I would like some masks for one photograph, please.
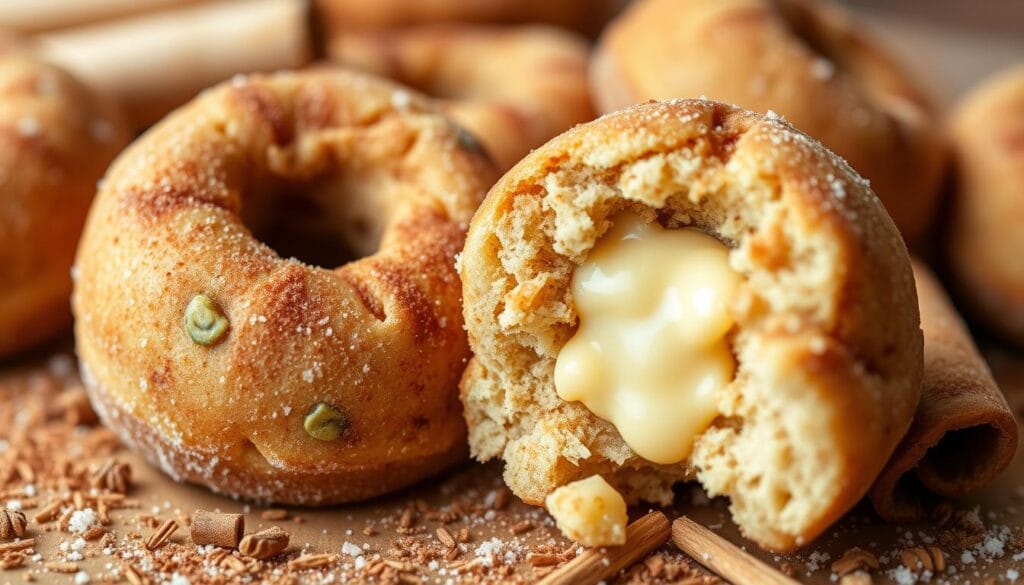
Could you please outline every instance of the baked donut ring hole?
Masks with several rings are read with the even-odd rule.
[[[282,258],[294,258],[306,264],[331,270],[358,259],[370,256],[378,251],[386,223],[380,219],[386,217],[387,211],[371,188],[336,178],[322,178],[303,185],[297,182],[284,182],[263,196],[249,198],[242,210],[242,220],[256,238],[271,248]]]

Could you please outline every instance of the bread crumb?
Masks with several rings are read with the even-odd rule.
[[[548,496],[545,503],[548,510],[555,519],[558,527],[564,535],[583,545],[592,547],[624,544],[626,535],[625,529],[628,519],[625,502],[622,496],[598,474],[585,479],[570,483],[558,488]]]

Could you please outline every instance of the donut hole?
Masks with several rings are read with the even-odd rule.
[[[374,197],[367,188],[349,184],[337,179],[322,179],[309,184],[289,182],[281,184],[262,197],[255,197],[243,208],[242,217],[254,236],[284,258],[293,258],[311,266],[332,269],[373,254],[379,249],[384,227],[379,220],[387,211],[380,202],[381,197]]]

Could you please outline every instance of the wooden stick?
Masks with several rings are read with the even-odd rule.
[[[672,525],[672,540],[676,546],[699,563],[720,576],[738,585],[799,585],[799,583],[765,564],[703,526],[684,516],[674,521]]]
[[[548,575],[541,581],[541,585],[592,585],[609,579],[622,570],[636,563],[668,540],[670,529],[669,521],[662,512],[651,512],[626,527],[627,538],[626,543],[620,546],[593,548],[586,551]]]

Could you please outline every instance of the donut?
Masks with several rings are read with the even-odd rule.
[[[62,70],[12,51],[0,54],[0,282],[5,283],[0,292],[0,357],[21,352],[51,337],[70,325],[71,268],[76,246],[97,182],[110,162],[128,139],[115,105],[96,94]]]
[[[385,81],[351,72],[315,70],[238,78],[212,88],[169,116],[129,147],[114,164],[95,201],[79,248],[73,304],[83,380],[100,417],[120,438],[170,475],[235,497],[292,504],[322,504],[358,500],[403,487],[463,460],[467,446],[456,386],[469,354],[460,312],[460,281],[453,265],[470,218],[497,173],[485,155],[425,97]]]
[[[343,31],[328,42],[328,55],[337,62],[393,79],[445,100],[445,111],[460,124],[478,136],[501,170],[507,170],[528,152],[569,127],[594,118],[587,78],[589,47],[581,37],[546,26],[501,27],[497,26],[435,25],[388,31]]]
[[[872,186],[911,247],[923,247],[936,210],[945,159],[944,146],[932,106],[907,73],[863,33],[863,27],[836,4],[807,0],[639,0],[605,30],[599,42],[591,68],[592,91],[599,109],[606,112],[645,100],[704,96],[763,113],[773,110],[847,160]]]
[[[462,0],[379,0],[372,2],[357,0],[314,0],[314,10],[317,21],[328,36],[341,29],[375,29],[398,28],[431,23],[506,24],[546,23],[589,34],[597,33],[606,22],[626,4],[626,0],[477,0],[469,2]]]
[[[460,383],[472,454],[479,460],[504,459],[504,481],[524,501],[540,506],[557,487],[598,474],[632,502],[671,503],[674,483],[697,479],[711,495],[730,496],[733,517],[745,535],[770,550],[788,550],[810,541],[864,496],[910,424],[920,394],[922,337],[910,259],[897,229],[869,187],[844,161],[776,116],[763,116],[711,101],[648,102],[576,127],[532,152],[493,186],[472,223],[460,261],[466,325],[474,355]]]
[[[1019,256],[1024,244],[1021,222],[1024,217],[1024,66],[1017,66],[993,77],[968,94],[952,113],[948,129],[954,154],[955,186],[945,228],[945,254],[950,275],[950,283],[972,317],[992,331],[1019,347],[1024,348],[1024,260]]]

